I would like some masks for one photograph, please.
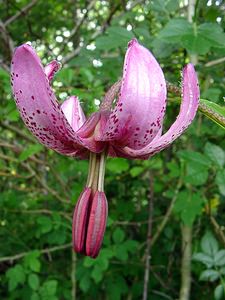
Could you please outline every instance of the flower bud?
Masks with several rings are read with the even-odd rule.
[[[96,191],[92,202],[91,207],[87,232],[86,241],[86,255],[93,257],[91,258],[96,258],[100,250],[100,249],[104,235],[106,224],[108,212],[108,206],[106,197],[104,192]]]

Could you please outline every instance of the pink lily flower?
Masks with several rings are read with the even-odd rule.
[[[183,71],[182,94],[182,101],[178,117],[167,132],[162,135],[163,120],[166,107],[166,83],[162,70],[152,53],[138,43],[135,38],[129,42],[124,64],[122,80],[113,85],[106,94],[99,111],[94,113],[86,120],[77,96],[71,96],[60,105],[57,101],[50,84],[55,73],[59,69],[59,65],[55,60],[44,68],[39,58],[33,48],[25,44],[16,49],[13,57],[11,79],[13,94],[22,118],[26,125],[40,143],[64,155],[82,158],[90,157],[90,167],[86,186],[79,199],[75,208],[73,220],[73,244],[76,251],[95,258],[99,253],[105,230],[107,215],[107,200],[104,193],[104,172],[107,155],[115,157],[123,157],[133,159],[146,159],[169,146],[173,141],[181,135],[194,119],[199,104],[199,87],[196,73],[192,64],[188,64]],[[113,109],[111,104],[117,99]]]

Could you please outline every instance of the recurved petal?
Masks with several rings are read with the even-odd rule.
[[[89,188],[85,188],[83,192],[81,194],[79,198],[75,207],[73,218],[72,233],[73,247],[76,252],[85,254],[85,239],[87,230],[88,222],[88,216],[89,216],[88,212],[90,208],[91,202],[91,189]]]
[[[49,81],[39,58],[33,49],[28,45],[24,44],[16,49],[12,61],[12,87],[17,106],[19,110],[23,120],[29,129],[40,142],[46,146],[60,153],[70,155],[75,154],[78,149],[82,148],[75,143],[80,141],[76,136],[73,130],[67,121],[57,102],[54,94],[49,84]]]
[[[162,125],[166,104],[166,84],[162,70],[152,53],[138,43],[134,38],[129,44],[124,63],[123,76],[121,91],[120,96],[115,108],[111,114],[108,121],[103,140],[116,141],[115,144],[122,146],[127,146],[134,149],[141,149],[154,139]]]
[[[106,226],[108,211],[108,206],[106,197],[104,192],[102,192],[96,191],[93,200],[90,213],[86,241],[86,255],[93,257],[91,258],[95,258],[97,257],[100,250],[103,239]]]
[[[45,66],[44,71],[45,69],[45,74],[47,75],[48,79],[51,82],[52,81],[55,74],[61,67],[61,65],[58,61],[54,60],[52,62]]]
[[[90,150],[91,151],[97,153],[102,152],[105,147],[105,142],[101,141],[102,134],[103,130],[105,127],[106,122],[108,118],[108,112],[104,111],[100,112],[96,112],[92,114],[80,128],[77,132],[77,135],[82,142],[84,146]]]
[[[198,109],[199,101],[200,94],[198,81],[196,73],[193,64],[189,64],[184,68],[183,72],[182,93],[183,97],[181,105],[179,114],[176,120],[165,134],[160,137],[155,139],[149,144],[142,149],[138,150],[134,150],[128,147],[118,150],[127,155],[136,158],[146,158],[146,155],[151,156],[167,147],[184,132],[186,128],[190,125],[194,118]]]
[[[70,97],[62,103],[61,108],[68,122],[75,132],[83,125],[86,120],[86,118],[84,114],[79,101],[77,97],[76,96],[72,96]]]

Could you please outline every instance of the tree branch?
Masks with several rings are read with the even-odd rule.
[[[211,67],[224,62],[225,61],[225,57],[223,57],[218,59],[217,59],[206,63],[205,66],[206,67]]]
[[[63,58],[61,62],[64,64],[68,63],[69,61],[78,55],[83,47],[87,46],[90,42],[94,40],[100,35],[104,33],[111,23],[112,20],[115,13],[116,13],[117,9],[115,9],[111,12],[110,12],[108,17],[103,25],[100,30],[95,32],[87,42],[82,46],[78,45],[74,50]],[[136,6],[141,3],[145,1],[141,0],[137,0],[139,1],[136,1],[131,5],[128,7],[127,11],[121,13],[118,17],[119,19],[125,13],[129,10],[131,10]]]
[[[71,294],[71,300],[76,300],[76,263],[77,259],[76,254],[72,248],[71,253],[71,281],[72,285]]]
[[[189,300],[190,295],[191,281],[191,267],[192,237],[192,227],[186,226],[187,225],[182,225],[181,229],[182,235],[182,252],[181,273],[181,284],[179,300]]]
[[[148,222],[147,237],[146,242],[145,261],[145,270],[144,279],[143,294],[142,298],[143,300],[147,300],[148,298],[148,287],[149,281],[150,265],[151,253],[150,255],[151,247],[152,232],[153,214],[154,198],[153,181],[153,177],[151,173],[150,175],[150,190],[148,208]]]
[[[21,9],[20,10],[19,12],[7,19],[4,23],[5,27],[6,27],[17,19],[21,16],[25,16],[28,12],[38,1],[39,0],[33,0]]]
[[[20,253],[12,256],[8,256],[2,257],[0,258],[0,262],[4,262],[8,261],[12,262],[16,260],[18,260],[22,258],[36,250],[40,252],[42,254],[44,254],[57,251],[59,250],[63,250],[72,247],[72,245],[73,244],[69,243],[67,244],[66,244],[49,248],[38,250],[40,249],[34,249],[30,251]]]

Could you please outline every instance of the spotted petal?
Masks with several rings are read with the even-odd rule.
[[[158,132],[161,128],[165,110],[166,102],[166,85],[163,73],[158,63],[152,54],[147,49],[142,46],[134,39],[129,44],[125,59],[122,84],[120,96],[115,108],[111,114],[107,124],[103,140],[117,141],[113,143],[122,146],[127,146],[134,149],[141,149],[154,139]]]
[[[45,69],[45,74],[46,74],[50,82],[52,81],[55,74],[61,67],[61,65],[58,61],[54,60],[52,62],[45,66],[44,71]]]
[[[79,140],[72,129],[57,102],[54,94],[49,84],[49,80],[46,74],[39,58],[33,49],[28,45],[24,44],[16,49],[13,57],[12,66],[12,87],[17,106],[24,121],[28,128],[39,141],[46,146],[60,153],[68,155],[75,155],[82,147],[78,144]],[[48,77],[52,78],[52,68],[49,73],[47,69]]]
[[[193,64],[188,64],[183,71],[183,77],[182,90],[183,98],[179,114],[176,120],[165,134],[155,139],[150,143],[146,146],[139,150],[134,150],[129,147],[126,147],[122,149],[118,149],[120,155],[133,158],[146,158],[153,155],[158,152],[169,146],[176,138],[178,138],[191,123],[195,117],[198,107],[200,94],[198,81],[196,73]]]

